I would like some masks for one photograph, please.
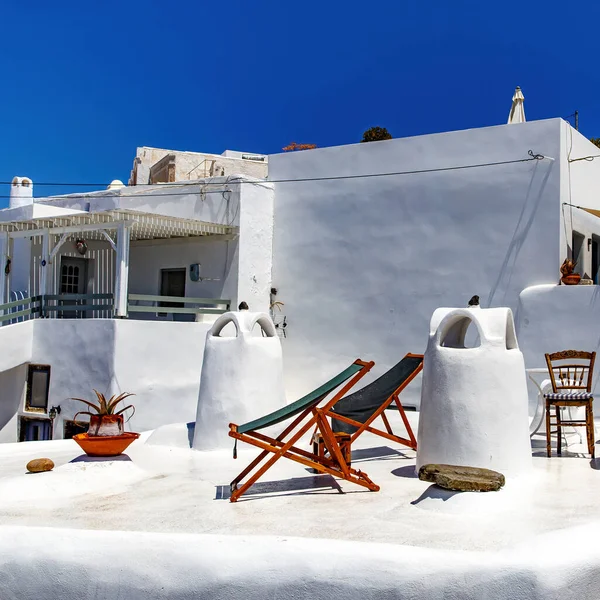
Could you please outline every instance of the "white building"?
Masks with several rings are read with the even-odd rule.
[[[167,183],[196,180],[208,177],[238,175],[243,175],[259,178],[265,178],[268,174],[268,157],[264,155],[226,150],[220,155],[205,153],[177,151],[147,147],[138,147],[129,180],[129,185],[138,185]]]
[[[600,210],[600,160],[578,160],[585,157],[600,155],[599,149],[561,119],[547,120],[269,156],[270,177],[275,187],[275,214],[273,280],[287,320],[284,360],[288,395],[293,399],[323,381],[325,376],[357,357],[377,362],[374,376],[392,366],[406,351],[423,352],[426,346],[429,318],[439,306],[465,306],[473,294],[479,294],[483,307],[508,306],[515,311],[519,341],[528,367],[543,367],[543,353],[568,348],[595,350],[599,346],[600,288],[593,286],[558,286],[561,262],[575,251],[581,269],[598,284],[600,219],[572,205]],[[405,392],[408,403],[419,404],[419,386],[412,386]],[[545,158],[534,160],[528,151]]]
[[[204,340],[211,319],[243,299],[258,311],[269,309],[273,198],[272,185],[242,176],[197,181],[186,185],[120,187],[113,184],[105,191],[34,200],[29,179],[25,189],[19,179],[12,186],[11,207],[0,212],[0,257],[5,274],[0,279],[2,308],[0,336],[6,349],[0,362],[0,441],[48,438],[52,426],[56,438],[78,426],[72,421],[80,405],[67,399],[72,396],[89,397],[92,389],[114,394],[124,386],[135,390],[139,410],[132,424],[141,430],[195,411]],[[52,406],[61,408],[53,424],[48,420]]]
[[[79,406],[67,399],[72,396],[89,397],[93,388],[106,393],[134,391],[137,410],[130,427],[139,431],[170,422],[194,421],[205,333],[211,316],[245,299],[255,311],[272,309],[282,337],[287,396],[290,401],[311,390],[357,357],[377,362],[371,376],[378,376],[407,352],[424,352],[431,314],[438,306],[464,306],[473,294],[479,294],[482,306],[509,306],[515,311],[517,334],[528,367],[542,367],[543,353],[568,348],[597,349],[600,334],[595,327],[600,309],[597,286],[558,286],[560,265],[567,256],[576,255],[580,270],[599,283],[600,219],[579,207],[600,211],[600,162],[582,158],[600,155],[598,149],[561,119],[549,120],[268,156],[269,182],[234,173],[194,182],[128,186],[94,193],[50,198],[0,211],[0,250],[3,266],[10,256],[10,274],[1,281],[0,300],[10,302],[16,294],[33,300],[5,305],[0,339],[6,351],[0,359],[0,440],[5,441],[48,435],[48,411],[54,406],[62,407],[53,424],[55,437],[62,437]],[[147,165],[138,152],[137,175],[164,157],[149,154]],[[46,385],[45,364],[51,367],[48,394],[35,391],[34,377]],[[407,404],[418,405],[419,386],[412,386],[404,393]],[[85,240],[88,252],[79,255],[75,242]],[[31,182],[24,188],[17,182],[15,192],[31,194]],[[180,295],[190,299],[184,306],[171,306]],[[68,300],[62,294],[85,296]]]

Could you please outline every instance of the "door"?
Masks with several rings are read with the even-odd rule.
[[[52,440],[52,424],[50,419],[38,419],[25,417],[21,417],[20,422],[20,430],[19,441],[35,441]]]
[[[87,273],[88,261],[84,258],[63,256],[61,258],[59,294],[78,294],[82,295],[87,293]],[[65,311],[59,313],[58,316],[64,318],[83,318],[87,315],[85,311]],[[82,300],[71,300],[68,299],[59,301],[59,306],[81,305],[86,303]]]
[[[177,269],[161,269],[161,275],[160,296],[166,296],[185,297],[186,268],[179,268]],[[194,320],[194,315],[189,315],[178,313],[172,313],[172,319],[175,321],[183,321]],[[159,306],[164,307],[183,308],[184,304],[179,302],[167,301],[165,302],[160,302]],[[159,313],[160,316],[165,316],[169,313]]]

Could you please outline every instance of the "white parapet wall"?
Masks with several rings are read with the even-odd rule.
[[[570,349],[600,352],[600,331],[597,325],[600,321],[600,286],[594,285],[567,286],[563,285],[541,285],[527,288],[520,293],[517,320],[519,336],[519,343],[528,360],[528,368],[545,367],[544,354]],[[600,376],[600,369],[596,368],[594,375],[594,386]]]
[[[3,367],[0,373],[4,393],[0,398],[0,442],[17,441],[17,416],[44,417],[38,413],[24,413],[24,389],[28,363],[51,365],[49,399],[48,406],[61,406],[61,411],[54,423],[54,438],[62,438],[64,421],[73,419],[76,413],[85,407],[70,397],[95,398],[93,388],[104,394],[134,393],[132,400],[137,412],[125,427],[130,431],[145,431],[168,423],[193,421],[196,413],[202,359],[206,334],[211,325],[207,323],[190,323],[122,320],[114,319],[38,319],[0,328],[0,342],[7,350],[0,360]]]
[[[0,328],[0,344],[2,348],[0,355],[0,373],[18,366],[32,361],[34,321],[31,320],[4,326]]]
[[[600,534],[600,525],[595,524],[542,536],[528,544],[495,553],[438,550],[408,546],[321,539],[304,539],[288,537],[164,534],[129,531],[93,531],[28,527],[0,527],[0,593],[5,600],[78,600],[82,598],[125,598],[129,600],[189,600],[200,598],[215,600],[254,600],[292,598],[296,600],[368,599],[427,600],[442,598],[461,600],[552,600],[591,600],[600,596],[599,578],[600,550],[595,541]],[[558,553],[556,548],[578,547],[580,552]],[[31,568],[33,558],[36,568]]]

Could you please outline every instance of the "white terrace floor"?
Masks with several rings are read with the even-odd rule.
[[[238,443],[238,459],[233,461],[231,451],[205,452],[146,445],[147,434],[130,447],[124,460],[87,459],[73,441],[39,442],[0,445],[0,525],[101,530],[283,536],[377,542],[453,550],[493,551],[514,546],[555,530],[600,522],[600,458],[593,462],[587,455],[575,454],[582,447],[571,446],[567,457],[546,459],[543,438],[534,439],[533,473],[519,482],[509,482],[502,492],[483,494],[451,494],[417,479],[414,474],[415,452],[366,434],[354,453],[354,464],[380,485],[381,491],[375,493],[328,476],[314,476],[297,463],[282,459],[238,504],[227,501],[229,482],[257,452]],[[31,458],[49,457],[57,464],[53,472],[27,475],[25,465]]]

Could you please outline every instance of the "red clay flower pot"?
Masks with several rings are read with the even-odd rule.
[[[139,433],[127,432],[117,436],[90,436],[86,433],[78,434],[72,438],[83,450],[89,456],[100,457],[117,456],[123,453],[128,446],[134,441],[139,438]]]
[[[573,273],[562,277],[561,281],[565,285],[578,285],[581,279],[581,275],[577,273]]]

